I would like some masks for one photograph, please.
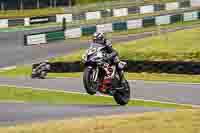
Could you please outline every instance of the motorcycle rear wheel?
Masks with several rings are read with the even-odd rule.
[[[130,86],[127,80],[124,80],[122,84],[123,89],[117,90],[116,91],[113,96],[117,104],[121,105],[125,105],[128,104],[128,103],[130,99]]]

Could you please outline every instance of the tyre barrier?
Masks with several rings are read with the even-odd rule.
[[[200,74],[200,62],[184,62],[178,61],[180,62],[174,61],[127,61],[128,64],[127,69],[128,72],[135,72],[142,73],[140,72],[157,73],[162,73],[179,74]]]
[[[57,73],[72,72],[81,72],[83,69],[83,65],[80,65],[82,64],[78,61],[76,62],[59,62],[49,63],[50,65],[50,70],[47,72],[52,73]],[[42,63],[36,63],[38,64],[33,64],[32,67],[32,69],[36,68],[37,66],[41,64]]]
[[[178,61],[180,62],[174,61],[138,61],[122,60],[126,62],[127,62],[127,67],[125,71],[130,72],[134,72],[139,73],[143,72],[154,73],[160,73],[179,74],[200,74],[200,62],[184,62]],[[83,68],[83,64],[79,61],[75,62],[58,62],[50,63],[51,68],[49,72],[52,73],[57,73],[74,72],[82,72],[84,67]],[[39,64],[35,64],[34,63],[33,68],[38,65]]]

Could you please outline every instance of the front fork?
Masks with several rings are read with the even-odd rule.
[[[120,82],[122,82],[124,78],[124,70],[117,70],[119,71],[118,74],[119,72]]]
[[[99,68],[97,66],[96,70],[93,70],[93,71],[92,75],[93,73],[92,78],[95,83],[96,81],[97,83],[99,72]]]

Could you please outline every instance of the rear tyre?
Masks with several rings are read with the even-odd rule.
[[[92,95],[96,94],[97,90],[97,84],[92,80],[93,70],[92,68],[86,67],[84,70],[83,78],[83,82],[84,86],[85,89],[88,94]]]
[[[124,80],[122,84],[123,89],[117,90],[116,91],[113,96],[117,104],[121,105],[125,105],[128,104],[128,103],[130,99],[130,86],[127,80]]]

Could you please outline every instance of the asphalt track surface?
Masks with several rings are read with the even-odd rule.
[[[200,84],[187,84],[179,83],[159,82],[138,81],[129,81],[131,88],[131,98],[160,101],[165,102],[170,102],[174,103],[185,104],[200,105]],[[71,92],[78,92],[85,93],[85,92],[81,78],[66,78],[46,79],[42,80],[38,79],[20,78],[0,78],[0,84],[23,87],[29,87],[41,89],[57,90]]]
[[[163,111],[175,111],[172,109],[162,109],[158,108],[140,107],[125,107],[114,105],[54,105],[38,104],[18,103],[0,103],[0,108],[1,106],[0,113],[0,126],[13,126],[18,124],[22,124],[36,122],[44,122],[48,120],[59,120],[86,117],[104,116],[109,115],[118,115],[131,112],[134,113],[148,112]]]
[[[147,107],[132,107],[108,106],[102,105],[98,106],[78,105],[52,105],[23,103],[0,103],[0,125],[12,125],[21,123],[46,120],[59,119],[87,116],[118,114],[130,112],[135,113],[141,112],[158,111],[167,111],[168,109],[163,109]],[[41,45],[29,46],[25,47],[19,45],[12,49],[12,45],[8,45],[8,47],[2,47],[0,50],[0,67],[6,67],[15,65],[28,64],[40,61],[51,57],[60,55],[67,54],[75,50],[82,48],[86,48],[89,46],[88,41],[73,40],[69,40],[64,42],[63,41],[51,43],[46,45]],[[189,104],[200,105],[200,91],[199,89],[200,85],[196,84],[189,84],[167,83],[161,83],[138,81],[130,81],[132,91],[131,96],[133,98],[149,100],[155,100],[167,102],[174,102],[184,104]],[[9,85],[29,87],[36,88],[53,90],[57,90],[77,92],[85,92],[82,83],[81,79],[56,79],[34,80],[27,78],[20,78],[14,79],[10,78],[6,78],[0,77],[0,84],[5,85]],[[121,36],[112,38],[112,42],[124,42],[138,39],[154,35],[154,32],[149,32],[136,35]],[[173,32],[178,30],[195,28],[195,26],[190,27],[178,27],[175,29],[170,29],[162,32]]]

